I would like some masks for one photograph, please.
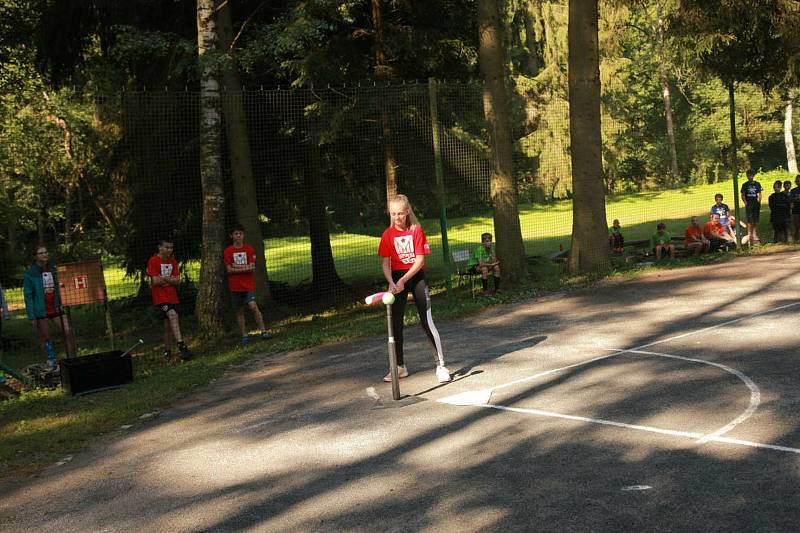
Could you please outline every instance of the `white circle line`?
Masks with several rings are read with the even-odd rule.
[[[704,438],[708,441],[778,451],[800,454],[800,449],[786,446],[767,444],[744,440],[718,436],[705,435],[701,433],[667,429],[641,425],[631,424],[608,420],[559,413],[535,409],[511,407],[500,405],[485,404],[474,406],[512,412],[590,423],[665,435],[692,439],[696,441]]]
[[[800,301],[798,301],[737,318],[714,325],[648,343],[628,349],[620,350],[610,354],[539,373],[523,378],[490,388],[491,392],[537,379],[544,376],[564,370],[617,356],[626,353],[634,352],[660,344],[669,342],[697,334],[703,333],[752,318],[784,309],[800,305]]]
[[[736,376],[747,386],[750,391],[750,401],[748,406],[743,413],[721,428],[709,434],[698,440],[698,443],[704,443],[709,441],[711,437],[720,436],[731,431],[737,426],[752,416],[760,404],[760,390],[756,384],[745,374],[724,364],[694,358],[662,353],[643,351],[633,351],[633,353],[683,360],[713,366],[721,369]]]

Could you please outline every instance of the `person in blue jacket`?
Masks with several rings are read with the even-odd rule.
[[[51,339],[49,326],[51,319],[59,331],[64,333],[68,347],[68,353],[76,353],[70,324],[62,309],[60,295],[56,265],[49,257],[47,246],[39,245],[35,249],[34,262],[24,275],[23,290],[27,316],[38,334],[42,350],[47,359],[48,365],[53,368],[57,366],[57,358],[54,345]]]

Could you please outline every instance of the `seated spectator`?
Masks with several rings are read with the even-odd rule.
[[[666,231],[664,222],[657,225],[657,231],[650,237],[650,243],[651,249],[655,252],[656,260],[660,260],[663,253],[667,253],[672,260],[675,256],[676,250],[675,246],[671,242],[671,235]]]
[[[613,219],[612,226],[609,231],[609,243],[611,247],[613,252],[618,253],[624,253],[624,238],[621,232],[621,228],[620,223],[618,219]]]
[[[783,184],[781,180],[776,180],[773,185],[774,192],[769,197],[768,201],[770,209],[770,221],[774,229],[773,242],[778,243],[783,243],[787,242],[788,220],[790,216],[790,200],[788,195],[782,190]]]
[[[728,225],[725,228],[727,233],[733,240],[735,243],[736,237],[736,219],[734,215],[730,213],[728,221]],[[744,245],[748,242],[749,238],[746,234],[741,237],[741,241]],[[743,223],[741,227],[746,227]]]
[[[715,213],[711,215],[711,220],[703,226],[703,234],[710,242],[710,251],[716,251],[724,248],[735,247],[735,237],[729,233],[729,229],[722,225],[719,220],[719,214]],[[735,224],[735,217],[729,216],[729,224]]]
[[[691,219],[691,224],[685,231],[685,235],[684,242],[686,250],[690,252],[692,256],[696,256],[701,253],[709,251],[710,247],[710,240],[704,236],[703,228],[700,227],[698,216],[693,216]]]
[[[481,279],[484,295],[489,296],[500,291],[500,271],[499,262],[494,251],[492,241],[492,235],[484,232],[481,236],[481,245],[474,250],[467,264],[469,273],[481,275]],[[493,274],[494,290],[488,289],[488,277],[490,270]]]
[[[719,214],[720,222],[725,227],[728,223],[728,219],[730,212],[729,206],[723,202],[723,194],[717,193],[714,198],[715,198],[715,203],[710,210],[710,215],[715,213]]]

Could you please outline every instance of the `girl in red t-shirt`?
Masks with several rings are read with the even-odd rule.
[[[413,295],[422,327],[430,343],[436,364],[436,375],[439,382],[448,382],[452,379],[444,363],[441,339],[432,319],[430,298],[424,274],[425,255],[430,254],[430,249],[423,231],[406,196],[398,194],[388,202],[388,209],[391,225],[383,233],[378,250],[378,255],[382,257],[382,270],[388,285],[387,291],[396,294],[395,302],[392,306],[392,325],[395,338],[398,372],[400,379],[409,375],[404,363],[403,340],[403,322],[408,293]],[[387,382],[392,381],[389,373],[383,380]]]

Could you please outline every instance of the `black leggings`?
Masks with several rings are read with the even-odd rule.
[[[402,292],[396,294],[395,302],[392,306],[392,323],[395,342],[397,361],[398,365],[404,365],[403,332],[405,308],[409,291],[413,296],[419,316],[421,325],[430,343],[433,356],[438,366],[444,366],[441,339],[432,319],[430,298],[425,278],[424,271],[419,271],[406,283]],[[392,279],[396,283],[408,270],[392,271]]]

